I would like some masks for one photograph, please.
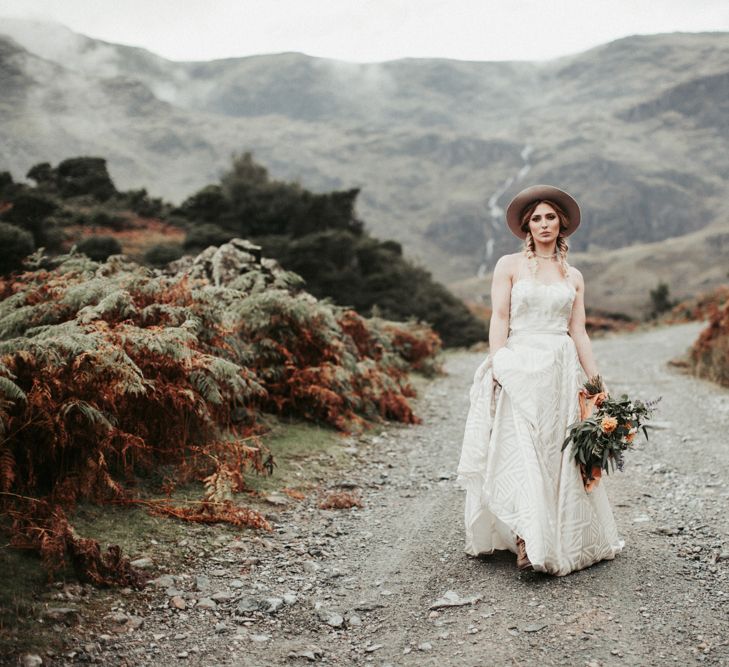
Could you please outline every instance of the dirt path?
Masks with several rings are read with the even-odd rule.
[[[353,510],[318,510],[313,500],[275,510],[278,531],[260,539],[235,541],[222,534],[211,553],[141,594],[129,594],[117,607],[117,625],[139,627],[80,638],[77,650],[55,665],[88,661],[111,665],[290,665],[315,663],[343,665],[588,665],[729,664],[729,391],[679,373],[665,363],[690,345],[702,325],[689,324],[593,341],[598,363],[612,391],[650,398],[663,395],[655,420],[666,424],[628,458],[625,475],[615,474],[605,481],[626,550],[614,560],[562,578],[516,571],[512,553],[472,559],[463,552],[463,493],[454,483],[471,379],[482,354],[458,353],[447,356],[447,376],[429,384],[417,406],[423,425],[389,427],[380,435],[348,443],[354,464],[343,484],[359,487],[365,507]],[[428,608],[448,591],[481,598],[474,603],[433,611]],[[169,608],[175,594],[185,602],[185,610]]]

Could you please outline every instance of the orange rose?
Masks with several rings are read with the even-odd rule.
[[[609,416],[604,416],[601,421],[601,428],[604,433],[608,434],[612,432],[616,429],[617,425],[617,419],[613,417]]]
[[[635,435],[634,431],[633,433],[630,433],[626,434],[625,439],[625,440],[627,443],[631,443],[633,440]]]

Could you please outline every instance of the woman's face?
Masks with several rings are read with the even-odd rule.
[[[557,239],[560,229],[560,220],[555,210],[547,203],[541,202],[536,207],[529,220],[529,228],[534,239],[542,243],[549,243]]]

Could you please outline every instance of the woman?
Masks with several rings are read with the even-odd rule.
[[[585,328],[584,283],[581,273],[566,263],[567,239],[580,225],[580,207],[569,194],[552,186],[536,185],[517,194],[506,209],[507,227],[525,243],[521,252],[500,257],[494,268],[491,291],[492,314],[489,332],[490,353],[475,373],[456,483],[466,490],[465,512],[466,552],[472,555],[492,553],[497,548],[516,552],[518,569],[532,569],[562,576],[604,559],[611,559],[624,548],[602,483],[588,493],[569,449],[561,450],[569,425],[580,418],[579,395],[587,378],[599,373]]]

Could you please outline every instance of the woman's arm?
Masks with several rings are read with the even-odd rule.
[[[586,331],[585,324],[586,319],[584,301],[585,286],[583,277],[580,271],[573,267],[571,267],[576,285],[576,296],[573,304],[571,316],[568,328],[569,334],[573,340],[578,354],[579,360],[586,375],[590,378],[599,373],[598,368],[594,358],[590,339]]]
[[[489,350],[492,358],[499,349],[505,345],[508,336],[510,312],[511,284],[511,258],[507,256],[502,256],[497,261],[493,272],[491,290],[491,296],[492,312],[489,327]]]

